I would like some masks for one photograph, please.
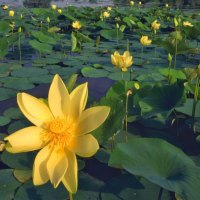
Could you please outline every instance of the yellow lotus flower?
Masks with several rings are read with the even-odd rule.
[[[155,20],[151,23],[151,27],[154,32],[155,34],[156,32],[160,27],[161,24],[156,20]]]
[[[167,9],[169,6],[169,4],[166,3],[165,6]]]
[[[89,133],[101,125],[105,120],[109,114],[110,108],[106,106],[98,106],[86,109],[85,108],[88,96],[88,90],[87,83],[78,86],[69,94],[65,85],[59,75],[55,75],[50,87],[48,97],[48,105],[42,101],[26,93],[18,93],[17,98],[17,102],[22,112],[26,117],[30,121],[35,125],[20,130],[4,138],[4,140],[8,141],[6,145],[6,150],[12,153],[16,153],[32,151],[40,149],[34,161],[33,172],[33,181],[34,185],[40,185],[44,184],[50,180],[50,181],[56,189],[61,181],[70,193],[75,193],[77,190],[77,175],[78,171],[76,155],[84,157],[89,157],[95,154],[99,148],[97,140]]]
[[[184,21],[183,24],[183,26],[188,27],[193,27],[193,26],[190,22],[186,21]]]
[[[134,1],[130,1],[130,6],[134,6],[135,2],[134,4]]]
[[[52,4],[51,7],[53,10],[56,10],[57,6],[56,4]]]
[[[111,55],[111,60],[112,64],[116,66],[122,70],[123,71],[127,71],[127,68],[131,66],[133,63],[133,61],[132,56],[131,56],[129,51],[126,51],[122,54],[124,55],[120,55],[118,51],[115,51],[114,54]]]
[[[12,17],[14,17],[15,12],[12,10],[9,11],[9,16]]]
[[[7,10],[9,7],[6,5],[5,4],[2,8],[3,10]]]
[[[111,5],[110,7],[109,5],[107,8],[108,11],[111,11],[112,9]]]
[[[59,9],[57,10],[59,14],[62,14],[62,9]]]
[[[47,23],[50,23],[50,17],[47,17],[46,19]]]
[[[72,27],[78,30],[83,26],[81,25],[80,21],[76,21],[72,23]]]
[[[148,39],[148,36],[143,36],[140,38],[140,42],[143,46],[147,46],[151,44],[152,42],[152,40]]]
[[[106,11],[103,12],[103,17],[106,18],[110,17],[110,13]]]
[[[137,3],[140,5],[142,5],[142,2],[140,1]]]

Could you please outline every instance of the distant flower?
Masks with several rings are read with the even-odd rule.
[[[15,26],[15,22],[13,21],[12,23],[11,21],[9,25],[11,29],[13,31]]]
[[[142,5],[142,2],[140,1],[137,3],[140,5]]]
[[[156,20],[155,20],[151,23],[151,27],[154,32],[155,34],[157,30],[159,30],[161,24]]]
[[[46,20],[49,24],[50,22],[50,17],[47,17]]]
[[[148,36],[143,36],[140,38],[140,42],[143,46],[147,46],[151,44],[152,42],[152,40],[148,39]]]
[[[57,6],[58,5],[52,4],[51,7],[53,10],[56,10]]]
[[[137,91],[138,89],[139,91],[140,87],[139,83],[135,82],[137,83],[134,83],[134,86]]]
[[[169,6],[169,4],[166,3],[165,6],[167,9]]]
[[[131,66],[133,64],[133,60],[132,56],[131,56],[129,51],[126,51],[122,54],[124,55],[120,55],[118,51],[115,51],[114,54],[111,55],[111,60],[112,64],[119,68],[123,71],[127,71],[127,68]]]
[[[134,6],[135,2],[134,4],[134,1],[130,1],[130,6]]]
[[[7,142],[5,147],[8,152],[17,153],[39,150],[34,160],[33,173],[33,181],[34,185],[42,185],[50,181],[56,189],[61,181],[70,193],[76,193],[78,182],[78,168],[76,155],[83,157],[90,157],[94,155],[99,148],[99,144],[93,135],[90,133],[101,125],[106,119],[110,111],[110,108],[106,106],[97,106],[86,109],[85,108],[88,97],[88,88],[87,83],[82,84],[77,87],[69,94],[68,90],[59,75],[55,75],[49,90],[48,103],[46,103],[26,93],[18,93],[17,98],[17,102],[22,112],[34,125],[19,130],[3,139]]]
[[[193,27],[193,26],[190,22],[186,21],[184,21],[183,24],[183,26],[188,27]]]
[[[12,10],[9,11],[9,16],[12,17],[14,17],[15,12]]]
[[[59,14],[62,14],[62,9],[59,9],[57,10]]]
[[[112,9],[111,5],[110,7],[109,5],[107,8],[108,11],[111,11]]]
[[[22,32],[22,28],[20,26],[18,29],[18,33],[21,33]]]
[[[72,23],[72,27],[78,30],[83,26],[81,25],[80,21],[76,21]]]
[[[2,6],[3,11],[4,10],[7,10],[9,8],[8,5],[6,5]]]
[[[110,13],[106,11],[103,12],[103,17],[106,18],[110,17]]]

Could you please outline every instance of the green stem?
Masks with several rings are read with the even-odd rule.
[[[171,66],[171,62],[169,62],[168,67],[168,81],[170,84],[170,76]]]
[[[118,48],[119,38],[119,30],[120,29],[116,28],[117,30],[116,34],[117,32],[117,46]]]
[[[69,200],[73,200],[73,196],[72,193],[69,192]]]
[[[18,41],[18,45],[19,53],[20,65],[22,63],[21,60],[22,60],[21,57],[22,57],[21,54],[21,44],[20,33],[18,33],[18,38],[19,36]]]
[[[174,68],[176,68],[176,64],[177,54],[177,45],[178,47],[177,40],[177,31],[176,29],[176,33],[175,44],[175,49],[174,62]]]
[[[127,51],[131,50],[130,49],[130,46],[129,39],[127,39]]]
[[[160,188],[158,196],[158,200],[161,200],[162,198],[163,188]]]
[[[124,79],[124,74],[123,73],[125,72],[121,71],[121,76],[123,81]]]
[[[125,120],[125,132],[126,136],[125,134],[125,140],[127,144],[128,142],[128,101],[129,95],[126,95],[126,104],[125,113],[126,111]]]
[[[194,128],[195,121],[195,117],[196,105],[198,101],[199,90],[200,82],[200,78],[197,78],[197,81],[195,87],[194,97],[193,101],[192,114],[192,125],[193,131],[195,131]]]
[[[141,65],[143,61],[143,56],[144,48],[142,45],[141,52]]]

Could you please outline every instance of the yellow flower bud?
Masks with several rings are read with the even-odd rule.
[[[176,28],[179,24],[176,18],[174,18],[174,24]]]
[[[20,13],[20,19],[24,18],[23,17],[22,13],[21,15]]]
[[[120,24],[116,23],[116,28],[119,29],[119,25]]]
[[[22,32],[22,28],[20,26],[18,29],[18,33],[21,33]]]
[[[134,1],[130,1],[130,6],[134,6]]]
[[[170,64],[172,61],[172,56],[169,52],[168,55],[167,59]]]
[[[9,16],[12,17],[14,17],[15,12],[12,10],[9,11]]]
[[[46,20],[49,24],[50,22],[50,17],[47,17]]]
[[[108,11],[111,11],[112,9],[111,5],[110,7],[109,5],[107,8]]]
[[[2,8],[3,10],[7,10],[9,7],[6,5],[5,4]]]
[[[52,4],[51,7],[53,10],[56,10],[57,6],[54,4]]]
[[[139,91],[140,87],[139,83],[135,82],[137,83],[134,83],[134,86],[137,91],[138,89]]]
[[[62,9],[59,9],[57,10],[59,14],[62,14]]]
[[[140,1],[137,3],[140,5],[142,5],[142,2]]]
[[[169,6],[169,4],[166,3],[165,6],[167,9]]]

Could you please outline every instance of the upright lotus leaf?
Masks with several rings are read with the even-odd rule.
[[[0,38],[0,58],[3,58],[7,55],[8,51],[8,43],[6,38],[5,37],[1,37],[3,38]]]
[[[165,116],[169,116],[173,110],[177,107],[182,105],[183,102],[184,104],[185,98],[185,92],[184,87],[181,83],[181,85],[177,84],[169,85],[156,84],[152,89],[150,93],[139,102],[139,103],[143,117],[150,117],[155,116],[159,114],[161,114]]]
[[[52,48],[52,46],[46,43],[42,43],[34,39],[35,40],[30,40],[29,43],[34,49],[42,53],[51,53],[52,51],[53,46]]]
[[[0,34],[5,34],[9,32],[10,30],[9,22],[3,21],[1,21],[0,24]]]
[[[108,30],[106,29],[100,31],[101,36],[105,38],[106,39],[111,40],[115,40],[117,36],[116,30],[114,29],[109,30],[111,29]],[[123,39],[124,35],[120,30],[118,33],[118,38],[119,40]]]
[[[183,151],[171,144],[162,139],[146,138],[136,138],[133,140],[129,140],[128,143],[119,143],[116,148],[111,154],[109,162],[109,166],[115,166],[120,167],[137,176],[141,176],[167,190],[175,192],[181,196],[185,200],[199,200],[200,198],[199,187],[200,189],[200,168],[196,166],[191,158],[186,155]]]

